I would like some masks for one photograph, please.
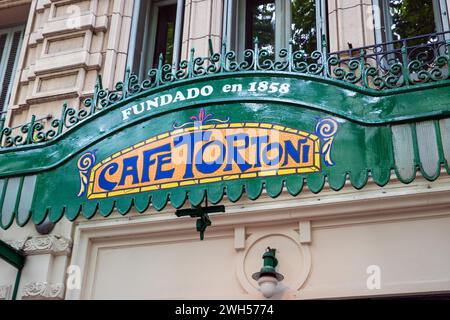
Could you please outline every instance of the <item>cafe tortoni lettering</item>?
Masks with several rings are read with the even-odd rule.
[[[338,130],[337,121],[330,117],[318,120],[315,134],[270,123],[247,122],[233,123],[228,119],[216,119],[202,108],[199,114],[191,117],[191,121],[181,125],[173,124],[173,130],[147,139],[114,154],[101,161],[97,162],[96,152],[87,152],[78,160],[78,168],[81,181],[79,197],[85,196],[89,199],[105,198],[129,194],[233,180],[317,172],[321,172],[321,158],[327,166],[334,166],[331,155],[333,142]]]

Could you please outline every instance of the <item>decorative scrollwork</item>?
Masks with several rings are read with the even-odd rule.
[[[253,48],[247,48],[239,55],[232,51],[227,50],[226,43],[222,44],[220,52],[214,52],[212,42],[209,43],[209,54],[205,57],[195,57],[195,49],[191,48],[189,58],[174,65],[165,63],[164,58],[161,54],[156,67],[149,70],[145,78],[141,80],[127,68],[124,80],[119,82],[111,89],[103,89],[101,76],[97,80],[92,97],[85,99],[80,109],[70,107],[65,103],[62,108],[61,117],[46,124],[42,122],[45,118],[37,119],[33,116],[30,122],[16,128],[10,128],[5,125],[5,119],[0,118],[0,148],[10,148],[41,143],[51,140],[96,114],[119,102],[151,89],[174,83],[178,81],[223,73],[257,71],[289,72],[299,74],[318,76],[373,90],[383,91],[425,83],[450,80],[450,45],[449,32],[422,36],[327,54],[325,39],[322,44],[323,50],[308,53],[303,50],[296,50],[294,41],[290,41],[288,47],[276,52],[268,48],[261,48],[258,39],[254,39]]]
[[[77,166],[79,171],[80,179],[80,191],[78,195],[78,197],[83,197],[87,192],[87,188],[89,180],[89,176],[92,168],[95,164],[96,160],[95,150],[94,152],[88,152],[81,156],[79,160],[78,161]]]
[[[223,124],[225,123],[229,123],[231,119],[228,116],[227,118],[223,120],[215,118],[213,114],[211,113],[206,113],[205,109],[201,108],[198,115],[191,116],[190,119],[191,121],[178,125],[174,122],[173,127],[175,129],[180,129],[190,125],[198,126],[203,125],[210,123],[219,123]]]
[[[22,290],[23,295],[22,298],[24,300],[36,299],[43,300],[62,300],[64,293],[64,288],[65,288],[63,283],[58,283],[54,284],[46,282],[32,282],[25,285]]]
[[[332,159],[331,153],[334,140],[338,132],[339,125],[336,120],[330,117],[320,119],[316,126],[316,135],[321,139],[322,143],[321,153],[324,158],[325,164],[330,167],[336,165]]]

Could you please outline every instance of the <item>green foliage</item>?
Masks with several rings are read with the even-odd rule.
[[[296,50],[303,50],[308,53],[314,52],[317,48],[316,8],[315,0],[291,0],[292,17],[290,34],[288,35],[293,41]],[[252,38],[258,38],[261,47],[273,52],[275,45],[275,18],[275,2],[269,1],[270,2],[256,3],[252,10]]]
[[[166,49],[164,55],[165,59],[165,63],[169,63],[169,64],[173,63],[173,52],[174,48],[175,28],[175,23],[169,22],[167,25],[167,37],[166,46],[165,44]]]
[[[433,4],[433,0],[390,0],[389,4],[389,8],[393,24],[392,29],[394,40],[407,38],[436,32],[436,25],[434,19]]]
[[[308,53],[314,52],[317,48],[317,40],[316,17],[316,9],[315,0],[291,0],[292,10],[292,26],[291,24],[292,32],[292,40],[294,41],[294,45],[299,49],[303,50]]]
[[[267,49],[272,52],[274,51],[275,47],[275,3],[273,2],[257,5],[253,8],[255,12],[252,12],[253,16],[253,29],[252,39],[257,37],[259,41],[261,48]]]

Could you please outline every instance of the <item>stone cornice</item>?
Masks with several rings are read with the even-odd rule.
[[[51,254],[55,256],[65,255],[68,256],[71,251],[72,242],[70,240],[60,236],[52,235],[45,236],[40,236],[32,237],[22,240],[17,240],[7,241],[7,243],[15,249],[20,251],[27,255],[32,255]]]
[[[64,286],[62,283],[52,284],[45,282],[33,282],[28,284],[23,287],[22,296],[22,300],[31,300],[35,299],[40,300],[44,299],[45,300],[62,300],[64,296]]]

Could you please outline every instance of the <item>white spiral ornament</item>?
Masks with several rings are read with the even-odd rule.
[[[77,163],[78,171],[79,169],[80,181],[80,191],[77,197],[81,197],[85,195],[87,191],[87,188],[89,180],[89,175],[92,168],[95,164],[96,160],[95,152],[88,152],[83,155],[80,158]]]
[[[324,161],[327,166],[334,166],[335,164],[331,157],[331,153],[334,140],[338,132],[339,126],[336,120],[330,117],[321,119],[316,126],[316,135],[320,138],[323,143],[321,150],[321,153],[324,157]]]

